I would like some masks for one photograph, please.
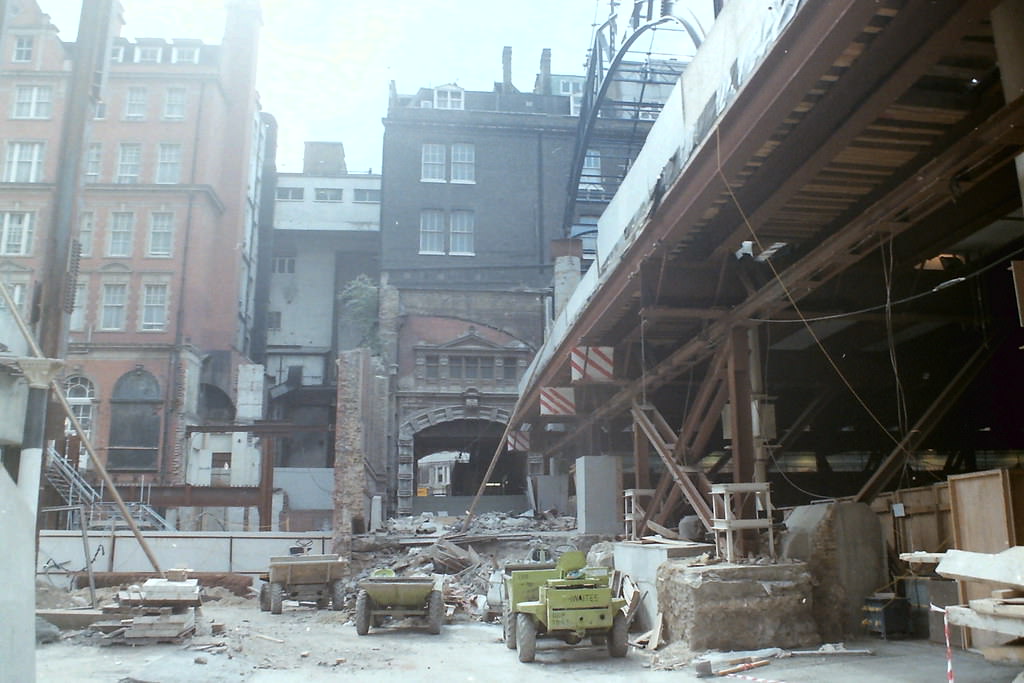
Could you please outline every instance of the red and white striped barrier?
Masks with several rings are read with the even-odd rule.
[[[507,440],[507,450],[523,452],[529,451],[530,445],[530,436],[529,432],[519,431],[509,433]]]
[[[947,670],[947,679],[948,683],[954,683],[955,680],[953,668],[953,656],[950,637],[950,627],[946,610],[933,604],[930,604],[930,610],[936,612],[943,614],[943,622],[946,648]]]
[[[574,392],[573,388],[547,387],[542,387],[540,397],[540,415],[576,415],[576,410]]]
[[[605,382],[614,380],[613,347],[585,347],[574,347],[570,354],[571,377],[573,382],[583,380]]]

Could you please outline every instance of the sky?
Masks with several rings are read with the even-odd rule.
[[[262,0],[263,20],[257,78],[262,109],[274,115],[278,123],[278,171],[300,172],[304,141],[343,141],[349,172],[380,172],[383,119],[387,110],[389,81],[395,80],[398,93],[413,93],[419,88],[455,83],[469,90],[491,90],[502,77],[502,48],[512,46],[513,84],[522,91],[532,90],[542,48],[552,48],[552,73],[582,74],[594,24],[608,16],[608,0],[267,0]],[[225,17],[223,0],[121,0],[124,11],[123,37],[198,38],[215,45],[221,42]],[[74,41],[81,0],[37,0],[67,41]]]

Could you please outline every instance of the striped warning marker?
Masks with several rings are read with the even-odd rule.
[[[572,388],[543,387],[541,390],[540,401],[540,415],[576,415],[574,392]]]
[[[524,452],[529,451],[530,443],[530,436],[529,432],[518,431],[509,433],[507,440],[507,450]]]
[[[614,379],[613,347],[584,347],[573,347],[570,356],[570,364],[572,381],[586,380],[591,381],[610,381]]]
[[[943,620],[946,648],[947,670],[947,682],[954,683],[955,680],[953,668],[953,656],[950,639],[950,630],[947,611],[943,608],[930,603],[930,610],[936,612],[943,614]]]

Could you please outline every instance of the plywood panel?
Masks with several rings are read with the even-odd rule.
[[[1024,471],[999,469],[949,477],[949,485],[955,548],[984,553],[997,553],[1024,541]],[[1000,644],[1009,640],[1008,636],[975,629],[965,629],[965,647],[984,647]],[[991,586],[974,582],[960,581],[960,601],[965,604],[970,600],[990,597]]]

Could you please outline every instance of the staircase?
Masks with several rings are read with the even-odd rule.
[[[102,500],[102,495],[94,489],[76,469],[58,452],[51,446],[47,451],[44,475],[47,481],[60,495],[66,505],[73,506],[83,506],[87,528],[128,528],[128,525],[116,503]],[[124,504],[138,529],[149,530],[174,531],[174,527],[150,506],[140,501]],[[69,526],[73,521],[69,514]]]

